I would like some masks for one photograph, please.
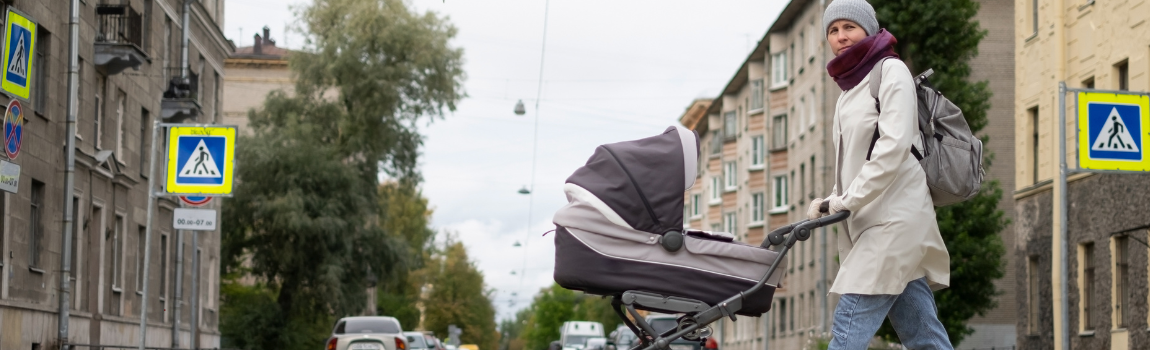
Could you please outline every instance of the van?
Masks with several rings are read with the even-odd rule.
[[[561,326],[560,333],[560,340],[563,350],[583,350],[587,338],[604,337],[604,331],[603,326],[600,322],[580,321],[567,321]]]

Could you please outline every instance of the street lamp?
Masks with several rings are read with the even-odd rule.
[[[514,113],[517,115],[521,116],[525,114],[526,113],[525,109],[525,106],[522,101],[523,100],[519,100],[516,104],[514,108]]]

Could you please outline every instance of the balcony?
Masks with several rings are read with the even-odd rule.
[[[95,39],[95,65],[103,69],[106,74],[111,75],[119,73],[128,68],[137,69],[143,63],[149,60],[143,49],[143,23],[142,16],[127,5],[102,4],[97,6],[96,11],[98,19],[97,35]]]
[[[166,68],[166,76],[170,77],[167,88],[164,92],[162,97],[162,111],[161,116],[165,122],[180,122],[195,118],[201,113],[201,106],[198,100],[200,82],[199,76],[190,69],[182,69],[178,67]]]

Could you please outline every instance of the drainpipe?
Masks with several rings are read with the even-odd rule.
[[[61,253],[61,265],[58,322],[58,343],[62,347],[68,340],[69,329],[71,256],[71,240],[73,233],[73,213],[75,209],[73,205],[75,153],[75,143],[78,81],[79,15],[79,0],[72,0],[70,5],[69,28],[69,47],[68,58],[69,62],[68,75],[66,137],[66,156],[64,194],[64,230]]]
[[[181,55],[181,65],[180,70],[181,74],[181,78],[188,78],[188,74],[189,56],[188,52],[189,32],[189,26],[190,22],[189,19],[190,5],[193,0],[184,0],[183,5],[182,32]]]

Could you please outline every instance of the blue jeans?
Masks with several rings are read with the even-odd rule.
[[[832,330],[832,339],[828,350],[865,350],[877,331],[885,317],[889,318],[904,347],[915,350],[926,349],[953,349],[945,329],[939,320],[933,295],[924,277],[910,282],[901,295],[871,295],[849,294],[842,295],[835,309]]]

